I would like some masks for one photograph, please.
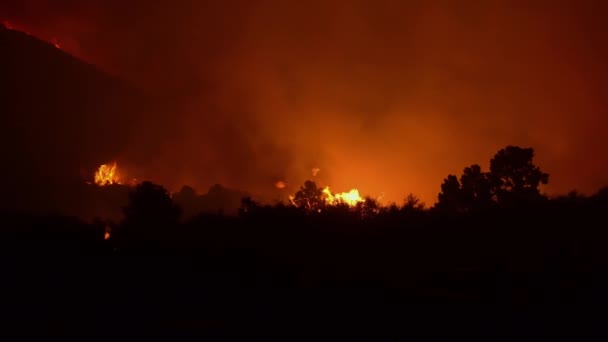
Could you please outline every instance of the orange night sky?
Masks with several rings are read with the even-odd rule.
[[[139,165],[142,174],[174,189],[188,183],[203,191],[215,183],[260,193],[277,191],[272,185],[281,179],[287,183],[286,192],[296,189],[310,175],[312,167],[319,167],[318,180],[340,192],[356,187],[363,193],[399,202],[410,192],[419,196],[428,204],[434,203],[442,180],[449,173],[460,174],[464,167],[477,162],[485,168],[495,152],[508,144],[535,147],[537,164],[551,175],[548,193],[562,193],[574,189],[589,193],[608,183],[608,149],[605,139],[608,117],[608,92],[607,1],[584,1],[391,1],[387,0],[237,1],[63,1],[19,0],[0,3],[0,19],[47,41],[55,39],[64,50],[144,90],[149,96],[171,104],[172,111],[152,111],[148,115],[166,118],[172,124],[163,129],[170,131],[149,159]],[[143,138],[116,151],[116,160],[128,163],[131,152],[149,145]]]

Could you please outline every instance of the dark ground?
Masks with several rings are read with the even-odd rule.
[[[104,226],[61,217],[3,216],[1,257],[3,334],[118,338],[129,334],[171,338],[196,336],[212,340],[452,340],[458,338],[489,340],[602,340],[605,336],[607,295],[606,268],[608,262],[606,220],[606,202],[588,201],[584,204],[552,202],[541,207],[499,210],[464,216],[446,216],[426,211],[410,212],[397,211],[363,219],[339,210],[311,216],[290,208],[256,208],[238,217],[200,216],[189,223],[165,227],[151,223],[145,235],[133,226],[118,227],[110,240],[104,240]]]

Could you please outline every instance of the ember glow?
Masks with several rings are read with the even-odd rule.
[[[11,22],[6,20],[1,23],[6,29],[14,31],[18,31],[25,34],[30,36],[35,37],[44,41],[58,49],[62,49],[62,47],[59,42],[58,38],[54,37],[45,37],[41,34],[37,35],[32,34],[29,30],[22,26],[16,26]]]
[[[52,43],[54,47],[55,45],[55,48],[60,49],[61,49],[61,45],[59,43],[57,38],[52,38],[50,41],[51,45]]]
[[[30,36],[32,36],[32,33],[31,35],[30,31],[19,25],[15,25],[13,22],[4,20],[2,23],[2,24],[6,29],[14,31],[18,31]]]
[[[118,172],[117,167],[117,163],[113,162],[112,164],[102,164],[95,173],[94,176],[95,184],[100,186],[104,186],[114,184],[122,184]]]

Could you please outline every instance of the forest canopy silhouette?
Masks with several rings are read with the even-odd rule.
[[[588,197],[575,192],[548,198],[542,191],[550,176],[534,163],[534,149],[507,145],[491,158],[487,171],[477,164],[464,168],[461,176],[448,175],[439,187],[438,203],[428,208],[413,194],[407,195],[402,203],[383,205],[369,196],[357,203],[330,201],[313,180],[306,181],[289,201],[266,204],[217,185],[201,196],[188,186],[173,195],[160,185],[145,181],[133,187],[115,184],[102,187],[90,184],[100,194],[121,193],[123,207],[119,218],[88,221],[61,215],[37,215],[7,211],[0,212],[0,260],[11,267],[3,269],[1,314],[9,318],[1,334],[11,336],[143,336],[195,336],[208,339],[309,339],[325,334],[368,340],[384,338],[444,340],[455,336],[482,340],[508,338],[589,338],[605,335],[603,316],[596,315],[607,304],[605,266],[608,262],[606,221],[608,187]],[[237,212],[225,212],[218,204],[239,201]]]

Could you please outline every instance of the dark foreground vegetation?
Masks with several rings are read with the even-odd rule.
[[[382,207],[370,199],[355,207],[325,205],[314,183],[306,182],[292,204],[262,205],[245,198],[238,216],[201,214],[188,220],[180,220],[180,209],[162,187],[145,182],[135,188],[124,211],[124,220],[115,225],[100,221],[88,223],[72,218],[3,213],[0,244],[2,334],[15,335],[93,336],[118,338],[135,335],[150,335],[175,339],[196,335],[210,340],[455,340],[460,338],[485,340],[602,340],[606,335],[608,297],[606,272],[608,264],[608,190],[602,190],[591,196],[572,194],[548,199],[538,191],[539,184],[548,182],[548,176],[532,164],[533,150],[509,147],[496,154],[487,173],[476,165],[466,168],[461,178],[450,176],[445,179],[437,206],[426,210],[411,196],[403,205]]]

